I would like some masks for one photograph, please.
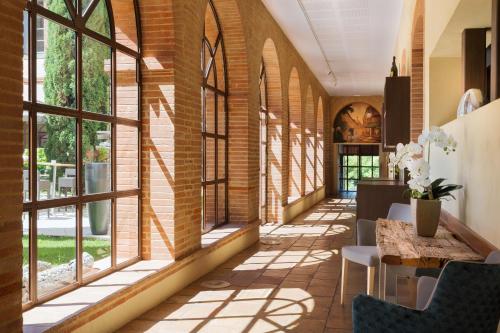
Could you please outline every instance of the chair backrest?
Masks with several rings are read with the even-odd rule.
[[[398,220],[408,222],[412,222],[411,207],[409,204],[393,203],[392,203],[387,216],[387,219],[394,220]]]
[[[487,264],[500,264],[500,250],[494,250],[496,251],[491,251],[484,261]]]
[[[436,331],[441,332],[496,332],[500,317],[500,265],[470,262],[450,261],[442,271],[429,304],[425,311],[435,319]]]
[[[68,177],[76,177],[76,169],[74,168],[68,168],[66,169],[65,170],[65,176]]]

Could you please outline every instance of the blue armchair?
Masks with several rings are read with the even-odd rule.
[[[416,310],[382,301],[366,295],[359,295],[353,301],[353,332],[358,333],[374,333],[378,332],[391,333],[443,332],[496,333],[500,318],[500,265],[468,262],[451,261],[444,268],[439,278],[431,300],[423,310]]]

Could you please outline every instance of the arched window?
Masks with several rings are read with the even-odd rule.
[[[204,37],[202,43],[202,72],[203,76],[202,87],[202,202],[203,211],[202,215],[203,231],[208,231],[227,222],[228,194],[227,196],[228,155],[227,132],[228,132],[227,113],[226,63],[224,51],[224,40],[215,7],[210,0],[205,15]]]
[[[260,118],[260,140],[259,138],[260,143],[259,147],[260,151],[260,169],[259,177],[260,194],[259,198],[260,204],[259,217],[262,223],[266,223],[267,219],[268,205],[267,206],[268,190],[268,132],[267,128],[269,115],[268,110],[267,81],[266,69],[264,64],[264,60],[262,59],[259,84],[260,94],[260,110],[259,114]]]
[[[24,129],[23,179],[24,184],[23,231],[23,304],[27,308],[85,284],[113,271],[139,260],[140,158],[140,122],[138,68],[140,39],[137,31],[136,1],[103,0],[29,0],[24,13],[24,111],[23,115]],[[116,4],[116,13],[111,9]]]

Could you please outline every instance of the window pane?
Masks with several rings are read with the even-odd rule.
[[[23,113],[23,197],[25,202],[30,201],[30,176],[29,172],[30,160],[29,156],[30,154],[29,136],[30,132],[29,118],[29,114],[26,110]]]
[[[118,264],[132,258],[137,257],[139,253],[138,244],[138,222],[139,218],[138,213],[138,196],[133,197],[119,198],[117,200],[117,213],[116,252],[117,258],[116,260]]]
[[[205,106],[204,104],[205,110],[205,131],[209,133],[215,133],[215,96],[213,92],[207,89],[205,89]]]
[[[116,59],[117,63],[116,72],[116,111],[118,117],[126,118],[136,120],[138,119],[138,107],[139,101],[137,77],[137,66],[136,59],[128,56],[120,52],[116,52]]]
[[[362,166],[371,166],[372,164],[372,157],[370,156],[361,156],[361,162]]]
[[[218,199],[217,197],[218,203],[218,224],[222,224],[226,222],[225,209],[226,205],[225,204],[225,184],[219,184],[218,187]]]
[[[216,67],[217,75],[217,88],[223,91],[225,91],[225,78],[224,69],[223,50],[220,44],[216,51],[215,58]]]
[[[84,193],[89,194],[111,192],[111,123],[83,120],[83,142],[84,184]]]
[[[30,250],[29,241],[29,213],[24,211],[22,216],[23,230],[23,236],[22,240],[23,250],[23,267],[22,290],[22,303],[25,303],[29,301],[29,280],[30,276],[29,267],[29,248]]]
[[[380,164],[380,157],[378,156],[374,156],[373,159],[373,166],[377,166],[377,168]]]
[[[30,101],[31,99],[29,95],[29,81],[30,83],[29,76],[29,30],[30,32],[29,23],[29,15],[27,11],[24,11],[23,16],[24,14],[23,27],[24,27],[23,32],[23,99],[26,101]]]
[[[83,250],[82,254],[83,276],[87,277],[98,272],[111,267],[111,200],[106,200],[88,203],[83,206]]]
[[[370,167],[362,167],[361,170],[361,177],[364,178],[372,178],[372,168]]]
[[[75,32],[67,27],[58,24],[54,22],[38,16],[37,23],[37,102],[49,105],[72,108],[76,108],[76,63]]]
[[[82,12],[85,13],[88,7],[93,0],[82,0]]]
[[[348,165],[351,166],[357,166],[359,162],[359,156],[348,156]]]
[[[225,140],[218,139],[218,179],[224,179],[226,176],[225,172],[226,170],[225,166],[226,162],[225,157],[226,153],[225,148],[226,150],[226,144]]]
[[[212,48],[215,46],[216,42],[219,32],[217,22],[214,13],[210,5],[211,4],[207,5],[207,9],[205,15],[205,36],[208,40]]]
[[[64,0],[37,0],[37,4],[46,8],[55,13],[64,17],[71,20],[71,16],[67,7]]]
[[[356,191],[357,187],[357,180],[349,180],[348,183],[348,191]]]
[[[225,105],[225,100],[224,96],[218,95],[218,126],[217,131],[219,135],[225,135],[226,118]]]
[[[215,178],[215,139],[207,136],[206,141],[205,163],[206,169],[206,179],[207,181],[214,180]]]
[[[116,166],[117,190],[137,189],[138,185],[138,166],[139,156],[138,133],[138,129],[139,128],[121,125],[117,125],[116,141],[116,150],[117,148],[116,158],[117,168]]]
[[[216,219],[216,191],[216,185],[209,185],[207,186],[206,187],[206,192],[205,194],[206,198],[204,214],[205,222],[205,230],[209,230],[215,226],[216,222],[215,217]]]
[[[373,171],[373,177],[377,178],[380,177],[380,168],[376,167],[378,168],[374,168]]]
[[[86,111],[103,114],[111,114],[111,48],[88,37],[83,36],[83,81],[82,85],[83,89],[83,109]]]
[[[37,230],[37,246],[38,284],[37,282],[38,295],[44,295],[50,293],[75,282],[76,278],[76,221],[75,206],[68,206],[38,211]]]
[[[105,0],[98,0],[99,2],[90,16],[86,24],[87,28],[96,32],[106,37],[111,38],[110,22],[106,4]]]
[[[137,32],[135,10],[134,5],[134,1],[111,0],[111,6],[113,10],[115,29],[115,34],[116,42],[128,47],[134,50],[138,51],[138,36]]]
[[[76,195],[76,122],[75,118],[54,115],[38,114],[37,140],[38,148],[36,153],[38,168],[37,172],[38,194],[38,200],[58,198]]]

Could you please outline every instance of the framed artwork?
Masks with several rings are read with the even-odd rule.
[[[363,102],[355,102],[343,107],[336,115],[333,125],[333,139],[334,143],[381,143],[381,114],[372,106]]]

